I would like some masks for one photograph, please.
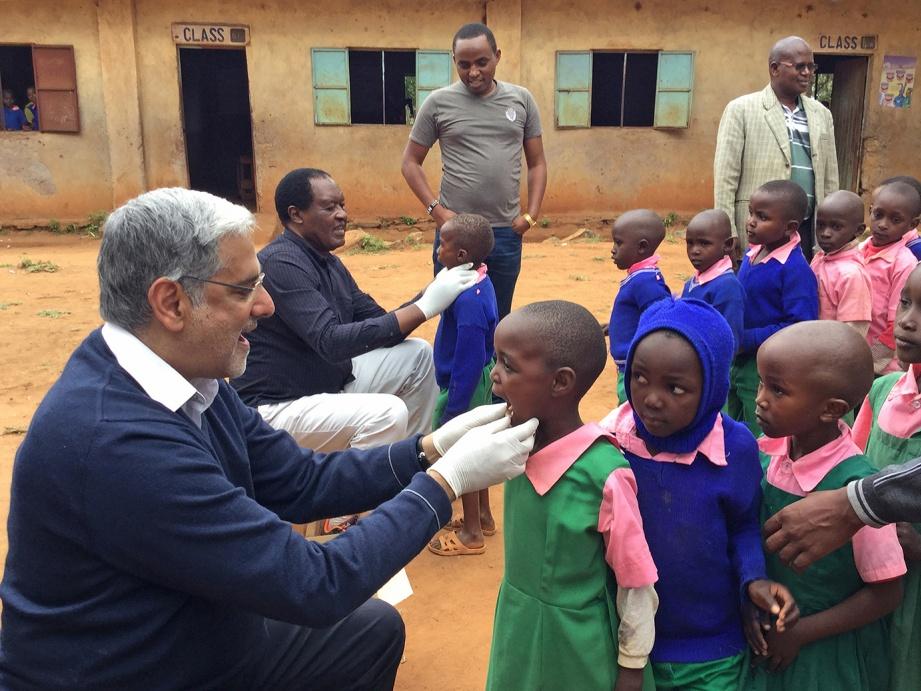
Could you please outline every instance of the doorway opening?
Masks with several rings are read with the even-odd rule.
[[[862,158],[862,135],[867,83],[869,56],[856,55],[827,55],[816,54],[815,58],[818,68],[814,77],[813,96],[831,110],[834,122],[835,138],[839,171],[839,184],[841,189],[859,192],[861,162]]]
[[[183,125],[190,188],[208,192],[256,210],[256,204],[250,103],[245,49],[180,48],[179,53]]]

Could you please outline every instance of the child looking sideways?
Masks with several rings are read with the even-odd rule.
[[[726,322],[712,306],[693,299],[658,301],[642,317],[627,358],[627,399],[600,424],[613,433],[635,475],[640,511],[649,546],[660,575],[656,588],[661,603],[655,620],[656,638],[651,657],[657,689],[697,689],[737,691],[747,671],[747,641],[764,651],[758,610],[777,616],[775,627],[782,630],[796,620],[796,606],[786,589],[767,580],[759,526],[761,471],[756,442],[746,427],[720,412],[727,394],[734,339]]]
[[[919,236],[917,226],[906,234],[907,238],[906,246],[911,250],[916,259],[921,260],[921,236]],[[901,182],[911,185],[918,193],[921,198],[921,181],[911,176],[905,175],[899,175],[883,180],[879,185],[884,185],[895,182]]]
[[[612,244],[611,257],[618,269],[627,270],[627,276],[622,280],[613,304],[609,324],[610,352],[618,369],[618,403],[626,401],[624,390],[624,369],[627,352],[641,315],[645,309],[658,300],[672,296],[658,267],[659,256],[655,253],[665,236],[664,222],[654,212],[644,209],[627,211],[616,220],[612,229]]]
[[[757,363],[762,382],[757,399],[759,422],[766,435],[759,440],[764,466],[762,521],[814,491],[834,490],[875,472],[867,457],[862,455],[842,417],[861,401],[873,379],[871,355],[864,339],[847,325],[829,321],[813,321],[790,326],[768,339],[758,352]],[[803,614],[796,626],[785,631],[768,631],[767,652],[754,678],[765,677],[767,690],[821,691],[832,688],[853,691],[886,691],[889,672],[888,643],[884,617],[895,609],[901,598],[905,565],[893,524],[880,529],[865,527],[857,532],[850,543],[816,563],[799,575],[773,555],[768,556],[768,574],[790,588]]]
[[[921,378],[921,269],[914,268],[900,294],[894,330],[897,358],[910,366],[908,371],[892,373],[879,378],[874,382],[854,424],[853,433],[854,439],[877,469],[921,457],[921,394],[918,389]],[[916,691],[921,688],[921,667],[918,663],[918,652],[921,646],[921,524],[898,523],[897,530],[908,566],[908,572],[904,580],[904,594],[901,606],[893,613],[890,623],[890,691]]]
[[[712,305],[727,321],[733,333],[735,348],[739,347],[744,321],[744,292],[734,272],[731,256],[734,246],[730,220],[727,214],[719,209],[708,209],[697,214],[688,224],[685,237],[688,257],[696,272],[685,284],[681,297],[692,297]]]
[[[895,354],[893,327],[900,294],[909,274],[917,263],[917,259],[906,245],[911,236],[909,232],[918,225],[921,214],[921,197],[911,185],[901,182],[894,182],[877,187],[873,192],[870,210],[871,237],[860,245],[871,284],[872,294],[872,316],[867,338],[873,356],[876,375],[900,370]]]
[[[872,303],[870,281],[864,266],[862,253],[858,248],[857,237],[865,230],[863,201],[853,192],[841,190],[828,195],[816,209],[815,237],[821,250],[815,256],[810,266],[817,277],[819,296],[819,319],[845,322],[866,337],[871,317]]]
[[[596,424],[584,424],[578,412],[579,402],[604,369],[606,357],[604,337],[598,322],[585,308],[566,301],[546,301],[518,309],[502,320],[495,333],[496,363],[492,373],[494,393],[508,401],[513,420],[536,417],[540,422],[537,440],[523,475],[506,483],[504,499],[505,569],[496,607],[487,686],[490,691],[572,688],[581,691],[602,691],[653,688],[646,660],[654,638],[653,621],[658,601],[653,587],[657,573],[645,541],[632,470],[608,434]]]
[[[808,209],[808,199],[800,186],[788,180],[778,180],[765,183],[753,193],[749,202],[749,218],[746,230],[750,247],[737,274],[745,294],[745,310],[742,342],[732,370],[728,412],[736,419],[744,422],[755,435],[759,434],[755,414],[755,399],[758,383],[755,355],[760,345],[780,329],[800,321],[818,319],[818,298],[817,281],[801,250],[798,228]]]
[[[474,214],[460,214],[447,221],[441,229],[441,240],[438,250],[438,261],[448,269],[470,262],[480,275],[477,283],[462,293],[442,314],[436,333],[433,351],[437,383],[441,389],[434,412],[433,428],[437,428],[454,417],[472,408],[490,403],[492,399],[490,374],[494,352],[493,337],[497,321],[497,304],[494,288],[486,273],[487,269],[483,262],[493,249],[494,237],[490,224],[484,217]],[[429,550],[441,556],[482,554],[485,550],[484,535],[495,535],[495,523],[490,510],[488,488],[462,497],[463,518],[449,525],[449,530],[436,536],[429,545]]]

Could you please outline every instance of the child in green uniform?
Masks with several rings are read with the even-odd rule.
[[[842,417],[864,397],[873,379],[873,359],[866,341],[851,327],[836,321],[810,321],[789,326],[763,342],[756,359],[761,382],[756,400],[756,415],[765,435],[759,441],[764,469],[762,521],[811,492],[836,489],[876,471],[861,453]],[[888,644],[885,617],[900,604],[905,565],[894,525],[880,529],[862,528],[849,544],[815,563],[801,575],[794,572],[774,555],[768,555],[768,574],[791,589],[802,613],[798,625],[783,632],[768,631],[766,652],[752,676],[753,685],[773,691],[823,691],[827,690],[886,691],[889,675]]]
[[[894,329],[897,359],[910,365],[908,372],[895,372],[875,380],[854,424],[854,438],[877,469],[921,456],[921,394],[918,387],[921,374],[921,271],[917,268],[912,271],[901,293]],[[890,621],[891,691],[918,691],[921,687],[921,560],[921,524],[899,523],[896,528],[910,569],[904,581],[904,597],[901,605],[893,614]]]
[[[487,684],[488,691],[558,690],[601,691],[654,688],[646,661],[654,639],[654,617],[658,601],[653,585],[658,576],[645,540],[632,471],[608,433],[595,424],[584,424],[578,410],[579,402],[603,370],[607,352],[601,326],[587,310],[567,301],[538,302],[515,311],[501,321],[495,332],[496,364],[492,372],[493,392],[508,401],[513,420],[538,418],[541,426],[524,475],[506,482],[504,515],[505,571],[497,601]]]

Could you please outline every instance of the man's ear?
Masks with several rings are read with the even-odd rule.
[[[495,52],[496,62],[498,63],[501,57],[501,49],[496,48],[498,49]]]
[[[300,224],[304,222],[302,214],[300,209],[292,204],[287,207],[287,212],[290,222]]]
[[[838,398],[830,398],[825,403],[819,418],[822,422],[828,423],[836,421],[848,413],[851,407],[845,400]]]
[[[147,293],[148,302],[152,310],[152,317],[166,330],[175,333],[180,332],[187,323],[192,307],[191,301],[178,281],[171,280],[161,276],[151,284]]]
[[[563,367],[556,370],[554,374],[551,389],[551,397],[559,397],[567,395],[571,393],[575,386],[576,380],[576,375],[573,369],[569,367]]]

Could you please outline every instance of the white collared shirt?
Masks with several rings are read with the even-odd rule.
[[[121,367],[134,379],[150,398],[174,412],[181,411],[200,428],[203,414],[213,402],[217,395],[219,386],[217,380],[203,378],[189,381],[185,378],[135,336],[120,326],[107,322],[102,326],[101,335]]]

